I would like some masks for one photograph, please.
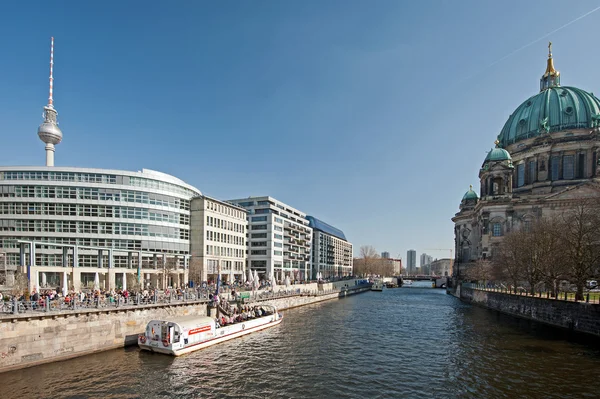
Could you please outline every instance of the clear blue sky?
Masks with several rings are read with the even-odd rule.
[[[366,244],[406,259],[406,249],[453,248],[452,217],[470,183],[478,188],[478,168],[510,113],[525,99],[537,93],[540,75],[544,72],[548,39],[552,40],[555,64],[562,74],[562,83],[600,94],[598,41],[600,10],[517,52],[510,54],[599,6],[600,1],[348,1],[167,1],[106,1],[2,2],[0,34],[1,52],[0,72],[1,165],[44,165],[44,145],[35,134],[47,99],[49,38],[55,36],[55,103],[64,137],[56,152],[56,165],[137,170],[148,168],[170,173],[199,188],[205,194],[225,199],[268,194],[342,229],[357,249]],[[449,256],[449,251],[426,251],[435,257]]]

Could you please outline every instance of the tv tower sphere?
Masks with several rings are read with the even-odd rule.
[[[50,86],[48,103],[44,108],[44,121],[38,128],[38,136],[46,145],[45,149],[46,151],[46,166],[54,166],[54,152],[55,150],[54,145],[59,144],[62,140],[63,135],[57,123],[57,112],[53,106],[53,47],[54,39],[51,37],[50,77]]]

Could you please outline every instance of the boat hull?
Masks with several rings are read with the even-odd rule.
[[[203,341],[187,346],[177,347],[173,344],[165,347],[160,341],[146,341],[145,343],[137,342],[140,349],[158,353],[161,353],[175,356],[179,356],[214,345],[274,326],[280,324],[283,318],[282,316],[275,314],[222,327],[215,330],[215,336],[207,340]]]

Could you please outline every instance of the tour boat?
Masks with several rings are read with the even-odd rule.
[[[371,288],[372,291],[383,291],[384,284],[383,283],[381,280],[375,280],[372,285]]]
[[[219,326],[215,319],[207,316],[185,316],[177,317],[167,320],[153,320],[148,323],[145,333],[138,336],[138,346],[144,350],[178,356],[235,338],[254,332],[277,325],[282,321],[282,317],[274,306],[262,304],[255,307],[266,311],[264,316],[252,318],[236,323]]]
[[[408,279],[403,279],[402,284],[402,286],[411,286],[413,283],[413,281]]]

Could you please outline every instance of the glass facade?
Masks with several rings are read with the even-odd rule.
[[[190,223],[190,200],[201,193],[182,182],[177,184],[178,179],[156,172],[124,172],[53,167],[49,170],[15,170],[12,166],[4,170],[0,167],[0,248],[6,251],[12,264],[18,264],[20,255],[18,240],[49,244],[36,249],[36,266],[62,266],[63,249],[50,244],[88,247],[98,247],[115,251],[113,262],[114,267],[127,266],[130,261],[131,254],[116,252],[121,251],[146,251],[150,253],[181,255],[189,255]],[[83,248],[79,251],[78,266],[98,267],[100,258],[93,248]],[[75,264],[71,254],[67,264]],[[107,258],[101,265],[106,268],[109,262]]]

